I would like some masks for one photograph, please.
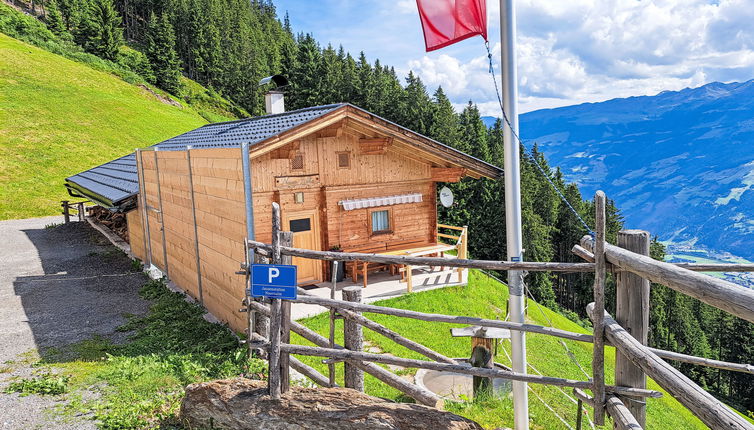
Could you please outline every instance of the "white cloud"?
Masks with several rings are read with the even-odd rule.
[[[696,0],[577,0],[566,2],[559,0],[520,0],[518,4],[518,66],[521,111],[629,96],[654,94],[664,90],[676,90],[713,81],[749,80],[754,77],[754,13],[749,0],[722,0],[715,2]],[[498,111],[491,80],[487,72],[487,58],[471,48],[471,56],[456,49],[427,54],[418,59],[408,61],[408,67],[418,73],[431,89],[441,84],[455,104],[461,106],[469,99],[476,101],[484,114],[497,115]],[[493,0],[489,11],[490,39],[497,40],[498,11]],[[493,58],[499,59],[499,44],[494,44]]]
[[[415,13],[417,9],[417,5],[415,0],[399,0],[395,2],[395,7],[398,12],[402,14],[411,14]]]

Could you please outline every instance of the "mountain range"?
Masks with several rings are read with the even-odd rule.
[[[665,241],[682,246],[729,253],[754,260],[754,80],[741,83],[712,83],[679,91],[665,91],[653,96],[630,97],[531,112],[520,116],[521,136],[530,146],[536,142],[552,166],[559,166],[568,180],[578,183],[583,194],[590,195],[600,188],[616,201],[626,220],[625,227],[645,229]],[[486,116],[487,124],[495,120]]]

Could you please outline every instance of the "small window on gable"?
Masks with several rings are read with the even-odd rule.
[[[390,214],[389,210],[377,210],[371,212],[371,229],[373,234],[378,233],[384,233],[389,232],[391,228],[390,223]]]
[[[350,168],[350,152],[339,152],[337,153],[338,159],[338,168]]]
[[[303,155],[300,153],[296,153],[291,160],[291,169],[294,170],[301,170],[304,168],[304,164]]]

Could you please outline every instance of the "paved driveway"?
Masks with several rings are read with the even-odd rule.
[[[20,376],[30,376],[34,370],[30,365],[53,348],[57,350],[95,336],[102,336],[118,342],[125,335],[114,330],[125,322],[124,314],[142,314],[148,309],[148,303],[138,297],[138,289],[148,279],[142,273],[133,271],[130,260],[85,222],[76,222],[51,228],[45,226],[62,222],[62,216],[20,220],[0,221],[0,392],[4,389],[9,379]],[[48,397],[31,396],[21,397],[15,394],[0,394],[0,429],[24,429],[28,428],[71,429],[94,428],[92,421],[74,422],[58,420],[51,410],[60,400]]]

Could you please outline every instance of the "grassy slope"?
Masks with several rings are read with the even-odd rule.
[[[134,148],[147,146],[208,122],[189,107],[180,108],[160,102],[149,92],[116,77],[0,34],[0,220],[48,215],[59,212],[59,201],[67,196],[62,185],[65,177],[131,152]]]
[[[463,288],[451,288],[407,295],[394,299],[379,302],[380,305],[437,313],[470,315],[494,319],[504,319],[506,313],[507,287],[491,278],[478,272],[472,272],[470,286]],[[464,338],[451,338],[448,324],[423,322],[369,313],[369,317],[405,335],[451,357],[467,357],[470,352],[469,340]],[[558,339],[541,335],[528,335],[527,342],[529,363],[545,375],[584,380],[587,378],[568,357]],[[667,395],[661,399],[649,399],[647,428],[705,429],[704,425],[675,400]],[[498,426],[512,426],[512,400],[506,399],[476,405],[467,403],[449,404],[448,409],[479,422],[487,428],[494,428]],[[576,406],[555,388],[538,385],[529,386],[574,427]],[[585,333],[589,331],[557,313],[545,308],[539,308],[535,303],[529,301],[528,318],[533,323],[549,325],[548,318],[558,328]],[[536,396],[530,393],[532,428],[551,429],[566,428],[564,424],[549,411]],[[425,358],[367,330],[364,330],[365,338],[385,351],[399,356],[420,359]],[[587,373],[591,373],[591,344],[565,340],[567,346]],[[368,392],[377,396],[400,399],[399,393],[367,375],[366,383]],[[327,337],[328,323],[327,315],[319,315],[306,321],[307,325]],[[608,348],[606,352],[606,373],[611,380],[614,373],[614,348]],[[326,373],[326,367],[315,359],[301,358]],[[510,364],[502,351],[497,358],[499,363]],[[654,382],[649,381],[650,388],[660,389]],[[297,342],[308,344],[306,340],[296,337]],[[509,342],[504,342],[504,346],[509,352]],[[335,331],[342,336],[342,328]]]

